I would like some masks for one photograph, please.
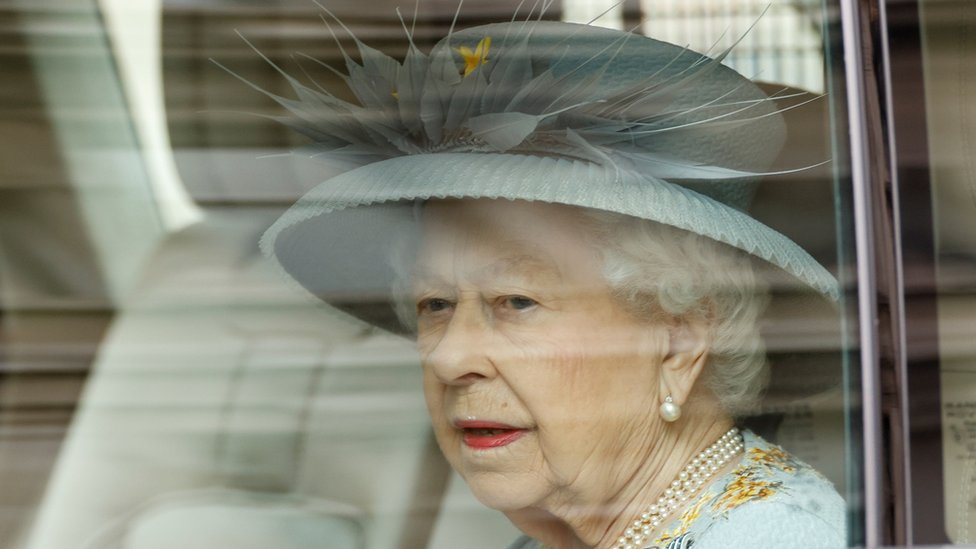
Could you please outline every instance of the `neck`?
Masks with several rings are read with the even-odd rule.
[[[702,451],[716,441],[732,427],[732,421],[726,417],[719,419],[697,424],[683,420],[677,423],[663,425],[660,431],[649,436],[639,448],[632,448],[632,455],[643,455],[642,459],[629,469],[626,477],[614,479],[613,484],[619,487],[608,495],[604,484],[599,495],[585,489],[575,490],[568,494],[555,494],[537,508],[508,513],[509,517],[518,528],[547,545],[556,549],[613,548],[621,534],[643,513],[662,496],[684,467]]]

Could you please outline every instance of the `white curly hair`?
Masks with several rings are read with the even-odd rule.
[[[702,378],[725,411],[732,416],[743,416],[755,411],[769,378],[769,370],[759,322],[769,300],[768,286],[756,275],[750,257],[745,253],[703,236],[656,222],[614,213],[588,210],[586,214],[594,240],[604,259],[603,273],[614,294],[639,318],[670,324],[681,321],[702,320],[709,328],[709,353]]]

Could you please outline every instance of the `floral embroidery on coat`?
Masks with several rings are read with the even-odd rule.
[[[751,432],[744,429],[743,434],[746,449],[733,470],[717,478],[683,508],[678,516],[659,531],[656,539],[641,549],[725,549],[743,547],[759,549],[780,549],[784,547],[825,548],[846,547],[844,517],[845,503],[829,481],[810,466]],[[543,549],[543,545],[524,536],[509,549]]]
[[[782,449],[750,433],[753,444],[748,444],[740,463],[733,471],[718,479],[664,529],[662,533],[649,547],[663,549],[691,548],[694,543],[693,528],[696,524],[707,523],[727,518],[728,513],[739,506],[752,502],[768,499],[781,492],[789,492],[785,482],[799,471],[814,471]]]

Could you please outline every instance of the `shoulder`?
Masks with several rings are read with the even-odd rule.
[[[696,548],[728,547],[731,540],[740,540],[741,546],[810,549],[845,547],[845,503],[830,482],[811,467],[792,456],[781,448],[749,433],[746,451],[741,463],[728,477],[713,501],[714,514],[709,524],[698,536]]]
[[[716,521],[696,539],[696,549],[709,549],[736,546],[775,549],[838,549],[846,547],[845,534],[840,524],[820,514],[816,514],[802,507],[781,501],[765,501],[742,506],[729,514],[728,520]]]

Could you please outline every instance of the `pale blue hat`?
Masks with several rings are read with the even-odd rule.
[[[311,294],[372,324],[396,331],[389,295],[394,274],[387,260],[394,238],[415,223],[414,204],[428,199],[479,198],[541,201],[605,210],[655,221],[713,238],[774,265],[834,301],[839,292],[835,278],[795,242],[746,214],[757,181],[778,154],[785,139],[785,124],[777,105],[751,81],[720,63],[725,53],[712,57],[639,35],[585,25],[539,21],[487,25],[452,33],[425,55],[412,44],[401,63],[357,41],[361,63],[346,56],[347,73],[339,73],[360,102],[353,104],[285,75],[294,88],[296,100],[265,92],[290,111],[280,121],[312,139],[310,155],[348,170],[325,181],[306,194],[266,231],[260,243],[265,254]]]

